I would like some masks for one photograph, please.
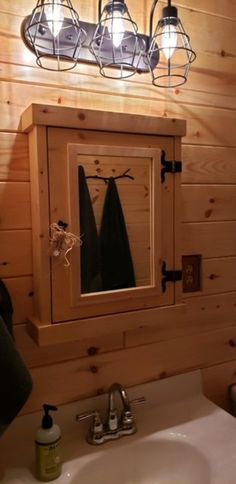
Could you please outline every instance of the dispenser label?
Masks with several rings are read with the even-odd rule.
[[[51,479],[58,477],[61,473],[61,467],[60,446],[60,442],[58,439],[57,441],[49,444],[44,444],[36,442],[36,469],[37,477],[42,480]]]

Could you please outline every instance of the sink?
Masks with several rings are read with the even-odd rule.
[[[147,440],[147,441],[124,446],[115,450],[110,449],[102,455],[93,457],[89,462],[81,463],[80,469],[69,482],[72,484],[89,484],[93,483],[102,484],[191,484],[211,484],[210,478],[211,474],[209,465],[204,455],[192,446],[187,443],[170,439],[158,439],[156,440]]]
[[[107,394],[59,407],[56,420],[62,430],[63,467],[61,476],[55,480],[55,484],[231,484],[236,484],[236,419],[208,400],[202,393],[200,372],[193,372],[127,389],[130,399],[136,399],[143,395],[146,399],[146,404],[133,408],[138,429],[137,433],[97,446],[88,445],[85,438],[88,428],[88,422],[75,423],[76,413],[90,412],[96,407],[104,417],[107,407]],[[34,445],[35,431],[41,419],[41,411],[37,413],[17,418],[0,440],[0,480],[2,484],[33,484],[38,483],[34,476]]]

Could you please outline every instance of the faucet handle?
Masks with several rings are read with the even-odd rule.
[[[121,418],[122,422],[122,425],[123,429],[129,430],[134,429],[132,430],[136,430],[136,426],[134,416],[131,408],[127,409],[129,410],[123,410]],[[145,397],[139,397],[130,401],[131,406],[137,406],[146,402],[146,401]]]
[[[97,410],[92,410],[91,412],[87,412],[81,413],[76,415],[76,421],[80,422],[81,421],[85,420],[91,417],[95,417],[99,416],[99,414]]]
[[[137,398],[136,399],[130,400],[130,404],[133,406],[136,406],[146,403],[146,398],[143,396]]]
[[[118,427],[118,416],[117,411],[118,410],[114,409],[110,411],[108,417],[108,427],[111,432],[113,432],[117,431]]]
[[[89,443],[95,443],[100,440],[103,439],[104,434],[103,429],[103,424],[99,413],[96,409],[92,411],[79,414],[76,415],[76,421],[80,422],[81,421],[85,420],[92,417],[93,419],[91,427],[89,430],[87,439]]]

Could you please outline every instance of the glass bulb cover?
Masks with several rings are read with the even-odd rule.
[[[51,32],[54,37],[57,37],[62,27],[64,18],[62,5],[61,2],[59,3],[55,3],[48,5],[45,6],[45,13],[47,20],[48,26]]]
[[[175,51],[177,45],[178,39],[178,34],[177,34],[175,25],[171,24],[168,24],[164,26],[161,38],[161,47],[167,60],[169,60],[173,55]]]
[[[113,10],[112,14],[108,28],[109,33],[112,39],[113,45],[117,48],[119,47],[123,39],[125,31],[124,23],[123,21],[121,12],[118,10]]]

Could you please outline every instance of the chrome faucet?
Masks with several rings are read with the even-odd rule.
[[[109,388],[108,399],[108,414],[106,422],[103,425],[99,412],[96,410],[82,414],[76,415],[76,420],[79,421],[92,417],[92,424],[87,435],[87,442],[93,445],[98,445],[106,442],[110,440],[115,440],[123,436],[134,434],[137,430],[135,420],[131,408],[127,392],[121,384],[117,383],[113,383]],[[119,414],[115,403],[116,401],[115,397],[118,392],[122,405],[122,409]],[[132,405],[137,405],[145,402],[145,398],[141,397],[131,401]]]
[[[136,432],[136,427],[133,414],[132,415],[130,404],[127,393],[125,389],[120,383],[115,383],[110,386],[109,392],[108,420],[107,424],[108,428],[108,432],[125,432],[125,434],[131,434]],[[115,395],[117,392],[120,396],[123,407],[119,418],[117,409],[115,405]]]

